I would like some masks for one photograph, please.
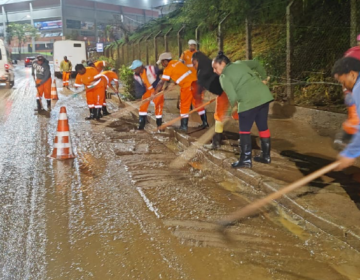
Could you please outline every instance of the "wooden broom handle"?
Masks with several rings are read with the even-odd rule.
[[[180,120],[181,120],[182,117],[180,116],[163,124],[158,128],[155,130],[162,130]],[[217,99],[215,98],[211,100],[192,110],[188,113],[189,115],[195,112],[200,109],[205,107],[212,103]]]
[[[268,204],[272,201],[277,199],[288,193],[293,191],[296,189],[301,187],[319,177],[333,170],[338,167],[340,163],[338,160],[304,177],[277,191],[273,193],[242,208],[234,212],[218,223],[224,226],[227,226],[239,220],[249,216],[253,214],[260,208]]]

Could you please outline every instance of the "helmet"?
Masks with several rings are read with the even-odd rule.
[[[197,42],[194,40],[192,39],[188,41],[188,45],[197,45]]]
[[[357,41],[360,41],[360,33],[357,37]]]

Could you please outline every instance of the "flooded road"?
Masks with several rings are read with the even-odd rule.
[[[117,120],[111,116],[105,118],[103,123],[85,121],[84,117],[88,114],[84,97],[80,95],[75,97],[59,88],[59,101],[53,103],[54,108],[49,116],[34,114],[36,89],[30,76],[30,70],[19,66],[16,72],[16,87],[11,90],[1,89],[0,97],[0,279],[197,279],[259,279],[324,279],[329,280],[360,279],[360,254],[345,244],[326,234],[282,208],[272,207],[267,212],[245,220],[229,230],[234,242],[228,244],[217,230],[213,222],[262,195],[227,172],[202,158],[196,158],[188,167],[174,172],[168,166],[184,149],[167,133],[157,134],[136,131],[137,120],[127,113]],[[66,106],[69,120],[71,140],[77,159],[65,161],[50,160],[47,156],[52,150],[60,106]],[[110,111],[124,110],[110,101]]]

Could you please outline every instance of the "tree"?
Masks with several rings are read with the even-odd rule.
[[[18,41],[19,56],[21,56],[21,48],[23,45],[25,43],[33,37],[36,38],[38,37],[38,31],[35,27],[30,24],[25,23],[27,24],[10,23],[7,27],[6,31],[7,33],[8,43],[11,44],[12,39],[17,39]]]

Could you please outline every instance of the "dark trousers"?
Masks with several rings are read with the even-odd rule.
[[[270,133],[268,129],[268,123],[269,102],[249,110],[239,113],[238,112],[239,120],[239,128],[240,134],[250,134],[251,129],[254,122],[255,122],[257,126],[260,133],[260,137],[266,138],[270,137]]]

